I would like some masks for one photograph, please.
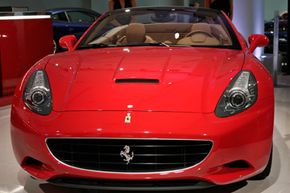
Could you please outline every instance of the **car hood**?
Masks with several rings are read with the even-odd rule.
[[[212,48],[174,47],[119,47],[115,48],[107,48],[75,51],[56,55],[51,57],[46,67],[52,92],[54,111],[153,111],[210,113],[214,111],[219,99],[231,80],[242,68],[244,61],[244,53],[239,50],[235,50]]]

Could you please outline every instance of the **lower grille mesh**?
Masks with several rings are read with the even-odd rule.
[[[47,145],[52,154],[60,161],[68,165],[79,168],[84,169],[100,171],[123,172],[150,172],[167,171],[181,169],[189,167],[199,163],[208,155],[212,147],[212,142],[208,141],[174,140],[161,140],[139,139],[59,139],[47,139]],[[127,153],[125,146],[128,146]],[[123,150],[123,156],[120,154]]]

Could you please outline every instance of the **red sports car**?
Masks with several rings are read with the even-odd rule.
[[[253,54],[256,47],[268,45],[268,39],[263,35],[250,35],[249,46],[224,13],[216,10],[179,7],[148,7],[119,10],[105,13],[93,24],[78,42],[73,35],[62,37],[60,44],[69,50],[64,53],[47,56],[35,64],[26,74],[16,89],[11,115],[11,134],[15,155],[21,167],[37,179],[45,180],[55,184],[82,188],[87,187],[100,189],[139,190],[173,190],[202,188],[214,185],[224,185],[252,178],[262,179],[268,176],[271,170],[274,103],[273,86],[270,74]]]

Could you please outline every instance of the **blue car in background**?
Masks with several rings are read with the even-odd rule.
[[[61,49],[58,43],[59,39],[65,35],[72,34],[74,34],[78,39],[89,27],[101,14],[89,9],[79,8],[57,8],[53,9],[46,10],[51,16],[53,21],[54,43],[55,47],[54,51],[57,52],[61,50]]]

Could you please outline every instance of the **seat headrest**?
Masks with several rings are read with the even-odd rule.
[[[126,30],[126,38],[128,43],[140,42],[144,42],[146,38],[145,35],[146,29],[145,31],[145,26],[143,24],[137,23],[133,23],[129,24]]]
[[[208,33],[211,34],[211,28],[209,24],[205,23],[196,23],[192,25],[191,30],[192,31],[203,31]]]

